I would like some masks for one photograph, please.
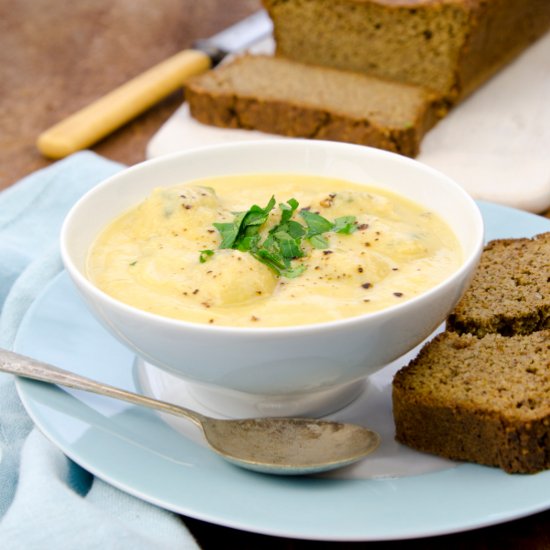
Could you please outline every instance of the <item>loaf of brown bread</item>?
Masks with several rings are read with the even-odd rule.
[[[534,331],[550,328],[550,231],[531,238],[493,240],[486,246],[471,285],[448,319],[447,328],[460,333],[471,333],[477,336],[482,336],[488,333],[499,333],[505,335],[528,334]]]
[[[293,60],[355,71],[423,86],[428,86],[450,102],[454,102],[470,92],[550,28],[550,1],[545,0],[262,0],[273,21],[277,53]]]
[[[393,409],[397,440],[415,449],[453,459],[499,467],[510,473],[533,473],[550,468],[550,329],[526,335],[507,337],[492,333],[481,338],[449,332],[442,333],[424,347],[415,360],[398,372],[393,381]]]
[[[349,142],[376,147],[413,157],[418,153],[422,136],[438,120],[440,105],[432,94],[419,87],[392,82],[346,71],[302,64],[279,57],[245,55],[186,82],[186,96],[192,116],[200,122],[220,127],[250,129],[287,136]]]

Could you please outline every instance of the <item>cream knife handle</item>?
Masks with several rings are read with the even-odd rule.
[[[211,58],[206,54],[197,50],[185,50],[171,57],[124,84],[45,131],[38,137],[37,146],[42,154],[51,158],[61,158],[92,145],[135,117],[180,87],[186,78],[207,71],[211,66]]]

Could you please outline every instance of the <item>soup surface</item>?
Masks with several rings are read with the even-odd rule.
[[[414,297],[442,281],[460,265],[462,252],[453,232],[437,215],[404,198],[382,190],[346,181],[303,175],[261,175],[221,177],[154,190],[150,197],[115,220],[103,230],[90,250],[87,269],[90,280],[108,294],[137,308],[164,316],[206,324],[259,327],[311,324],[354,316],[392,306]],[[221,248],[224,227],[231,227],[238,212],[247,212],[253,204],[264,208],[274,195],[276,203],[257,235],[263,241],[281,225],[281,213],[297,201],[291,220],[303,226],[303,235],[297,240],[303,255],[292,260],[290,269],[282,274],[247,250]],[[341,232],[334,226],[317,237],[308,238],[308,213],[317,214],[332,224],[335,220],[347,222]]]

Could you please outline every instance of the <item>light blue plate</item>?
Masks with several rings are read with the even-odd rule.
[[[465,464],[454,468],[422,475],[392,479],[356,480],[273,477],[246,471],[230,465],[204,447],[185,439],[161,420],[154,412],[101,397],[20,379],[18,386],[23,403],[36,424],[67,456],[100,478],[125,491],[157,505],[188,516],[239,529],[286,537],[327,540],[375,540],[411,538],[456,532],[502,522],[550,508],[550,471],[534,475],[509,475],[497,469]],[[42,293],[28,313],[20,329],[15,346],[16,351],[116,386],[136,391],[132,354],[116,341],[96,322],[78,296],[64,272]],[[527,236],[550,230],[550,220],[501,206],[481,203],[488,239]]]

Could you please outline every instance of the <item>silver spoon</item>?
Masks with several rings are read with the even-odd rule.
[[[379,446],[380,438],[377,433],[358,425],[316,419],[275,417],[228,420],[211,418],[189,409],[103,384],[19,354],[5,350],[0,350],[0,370],[19,376],[95,393],[187,418],[201,428],[210,447],[225,459],[241,467],[266,473],[291,475],[319,473],[352,464],[374,451]]]

